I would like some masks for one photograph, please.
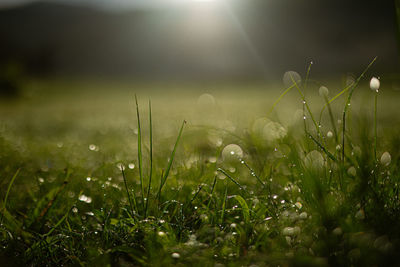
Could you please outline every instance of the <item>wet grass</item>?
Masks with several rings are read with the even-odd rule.
[[[0,261],[8,266],[32,265],[147,266],[189,265],[198,266],[263,266],[267,265],[324,266],[331,265],[386,266],[399,264],[400,234],[399,170],[400,144],[399,112],[396,108],[399,95],[383,78],[376,114],[375,109],[375,93],[368,88],[371,70],[352,83],[328,84],[329,94],[318,92],[321,84],[308,78],[303,82],[293,78],[287,90],[281,86],[239,85],[229,89],[207,90],[207,94],[197,87],[173,90],[113,89],[78,90],[79,84],[71,86],[75,93],[57,88],[70,88],[64,83],[35,82],[27,85],[23,99],[4,102],[1,108],[0,149],[0,190],[1,194]],[[137,102],[133,92],[138,94]]]

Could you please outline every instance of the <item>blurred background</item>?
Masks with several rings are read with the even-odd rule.
[[[64,0],[43,1],[22,0],[0,0],[0,69],[3,92],[7,85],[23,78],[53,78],[146,81],[183,81],[187,82],[218,81],[269,81],[280,80],[285,71],[294,70],[304,74],[310,61],[314,63],[312,72],[315,77],[336,77],[335,75],[353,72],[358,74],[375,56],[379,56],[373,70],[396,80],[399,69],[399,43],[395,1],[351,1],[339,0],[331,1],[309,0],[254,0],[250,1],[230,0]]]

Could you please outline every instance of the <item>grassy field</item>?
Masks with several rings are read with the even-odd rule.
[[[400,114],[398,107],[400,92],[383,78],[377,100],[377,114],[375,127],[375,92],[369,89],[369,80],[373,74],[368,73],[355,87],[351,86],[329,104],[325,105],[347,86],[340,80],[327,83],[329,96],[319,95],[320,83],[311,80],[292,87],[279,102],[275,102],[286,89],[280,84],[246,83],[232,84],[112,83],[57,81],[27,81],[19,98],[2,100],[0,107],[0,190],[1,194],[0,259],[2,266],[80,265],[85,266],[185,266],[332,266],[341,265],[364,266],[387,266],[400,264],[400,204],[399,200]],[[343,112],[346,106],[345,137],[343,144]],[[349,106],[345,104],[354,90]],[[135,102],[135,93],[138,98],[138,107]]]

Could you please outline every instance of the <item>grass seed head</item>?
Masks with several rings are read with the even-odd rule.
[[[386,151],[386,152],[383,153],[381,157],[380,161],[382,165],[387,166],[391,163],[391,157],[390,153]]]
[[[378,92],[379,88],[380,88],[380,82],[378,78],[374,77],[370,80],[370,89],[374,91]]]
[[[322,97],[327,97],[329,93],[329,89],[327,87],[323,86],[322,85],[319,89],[319,95]]]

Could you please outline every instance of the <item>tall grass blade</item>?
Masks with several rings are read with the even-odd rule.
[[[199,185],[201,186],[198,186],[198,189],[191,200],[190,199],[190,203],[191,203],[195,200],[202,189],[203,187],[203,185]]]
[[[335,121],[331,107],[331,106],[328,102],[327,96],[326,98],[325,96],[325,101],[327,105],[328,109],[328,111],[330,119],[334,133],[335,137],[336,143],[338,143],[338,135],[336,125],[335,126]],[[321,124],[321,120],[320,119],[319,124]]]
[[[375,165],[377,161],[377,114],[378,96],[378,92],[375,92],[374,110],[374,157],[375,163],[374,161]]]
[[[142,204],[144,208],[144,185],[143,181],[142,164],[142,149],[141,138],[142,140],[141,131],[141,125],[140,120],[139,107],[137,97],[135,93],[135,99],[137,115],[138,133],[138,141],[137,139],[138,147],[138,163],[139,173],[141,188],[141,194]]]
[[[308,112],[309,113],[313,123],[315,127],[318,134],[319,136],[320,134],[320,130],[319,128],[308,104],[306,101],[304,93],[302,92],[297,83],[293,78],[294,77],[291,77],[292,81],[294,84],[296,88],[302,99],[303,103],[303,104],[306,108]],[[303,115],[305,115],[304,112],[303,110]]]
[[[158,196],[160,199],[161,191],[169,175],[169,173],[173,163],[177,147],[182,135],[183,130],[184,126],[186,123],[185,119],[182,123],[178,136],[174,145],[173,149],[171,153],[170,159],[169,161],[166,169],[164,175],[161,180],[160,187],[158,192]]]
[[[150,169],[149,180],[149,184],[147,187],[146,207],[144,210],[144,217],[147,217],[147,210],[149,205],[150,191],[151,184],[151,180],[153,176],[153,125],[151,113],[151,102],[149,99],[149,118],[150,142]]]
[[[152,115],[151,102],[149,99],[149,135],[150,149],[149,154],[150,152],[150,160],[149,158],[150,163],[149,180],[148,184],[146,201],[145,212],[145,217],[147,217],[148,204],[150,195],[150,191],[152,179],[153,163],[153,146],[152,119]]]
[[[63,217],[51,228],[51,230],[42,236],[44,236],[44,237],[48,236],[60,225],[61,225],[62,222],[68,217],[70,210],[70,208]]]
[[[125,187],[127,194],[127,195],[129,202],[132,215],[132,218],[134,218],[135,211],[134,207],[135,207],[137,211],[136,199],[135,201],[135,196],[133,196],[133,202],[132,204],[132,199],[127,185],[127,181],[126,177],[123,166],[121,169],[121,170],[124,182]],[[134,202],[134,206],[133,204]]]
[[[345,103],[344,109],[343,112],[343,119],[342,138],[342,155],[341,160],[342,158],[342,164],[344,164],[345,152],[345,141],[346,121],[346,116],[348,109],[350,105],[351,99],[355,89],[358,85],[359,83],[366,73],[374,63],[377,59],[377,57],[375,57],[369,64],[357,79],[352,85],[351,89],[350,89],[348,97]]]
[[[267,117],[272,113],[272,112],[276,106],[289,91],[295,87],[295,84],[293,84],[285,90],[278,98],[273,104],[269,111],[268,110]]]
[[[307,87],[308,81],[309,81],[309,77],[311,70],[311,68],[313,64],[312,60],[309,64],[308,68],[307,69],[306,78],[304,84],[304,89],[308,88]]]
[[[208,210],[213,196],[213,194],[217,180],[217,176],[215,176],[214,179],[210,194],[210,198],[208,204],[207,203],[207,208]]]
[[[8,186],[4,200],[3,205],[3,206],[0,211],[1,211],[0,223],[4,222],[3,221],[3,212],[6,212],[6,207],[9,194],[9,193],[14,182],[20,171],[20,169],[17,169],[17,170],[11,179],[11,180]]]
[[[20,169],[17,169],[17,170],[13,176],[8,186],[4,200],[3,205],[3,209],[6,209],[7,202],[10,191],[13,184],[20,171]]]
[[[246,225],[250,222],[250,210],[245,200],[239,195],[235,195],[235,197],[234,197],[239,203],[242,209],[243,218]]]
[[[222,206],[220,221],[220,224],[222,224],[224,220],[224,217],[226,208],[227,192],[227,186],[225,186],[225,190],[223,199]]]
[[[309,133],[308,134],[308,135],[318,146],[326,155],[334,161],[337,162],[337,161],[336,157],[327,150],[318,140]]]
[[[247,162],[242,159],[241,162],[241,163],[245,165],[246,168],[250,171],[251,175],[255,177],[260,184],[261,184],[263,188],[265,188],[265,184],[255,172],[247,163]]]
[[[242,190],[247,193],[248,193],[246,189],[238,182],[232,177],[224,170],[220,168],[218,168],[217,171],[221,172],[223,174],[227,177]]]

